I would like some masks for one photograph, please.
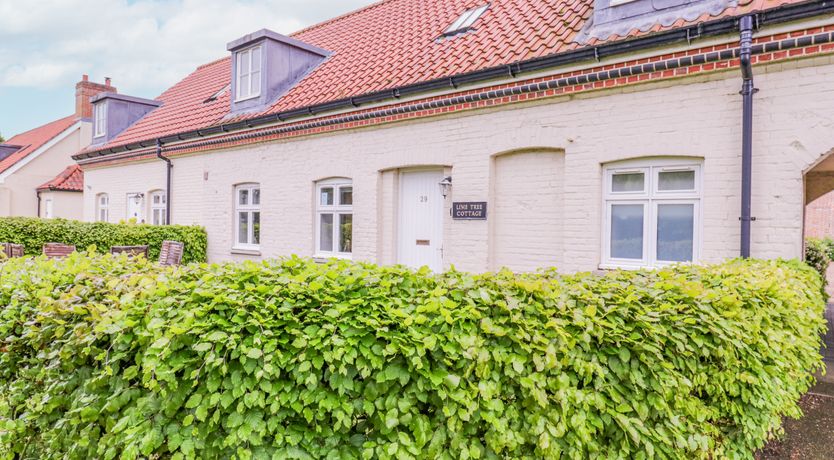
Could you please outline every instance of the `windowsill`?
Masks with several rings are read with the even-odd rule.
[[[233,247],[231,250],[231,254],[245,255],[256,256],[261,256],[261,252],[260,249],[251,248],[247,248]]]
[[[628,270],[632,271],[641,270],[657,270],[667,268],[676,265],[686,265],[695,264],[696,262],[689,261],[687,262],[673,262],[663,263],[651,266],[645,265],[620,265],[612,263],[602,263],[597,266],[601,270]]]
[[[602,263],[597,266],[601,270],[632,270],[632,271],[644,269],[650,269],[653,268],[648,266],[630,265],[621,265],[610,263]]]
[[[256,94],[256,95],[249,96],[244,98],[237,98],[232,102],[237,103],[238,103],[247,101],[261,97],[260,96],[260,94]]]
[[[320,262],[322,263],[327,261],[331,259],[348,260],[352,260],[352,254],[334,254],[322,253],[318,253],[311,256],[316,262]]]

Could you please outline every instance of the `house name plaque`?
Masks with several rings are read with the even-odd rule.
[[[487,202],[453,202],[452,211],[452,217],[456,220],[486,220],[487,216]]]

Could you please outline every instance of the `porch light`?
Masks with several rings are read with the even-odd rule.
[[[144,197],[144,193],[138,193],[133,196],[134,203],[137,205],[139,205]]]
[[[447,176],[437,184],[441,187],[441,194],[445,199],[448,195],[452,185],[452,178],[451,176]]]

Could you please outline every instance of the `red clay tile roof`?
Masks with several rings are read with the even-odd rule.
[[[5,144],[22,146],[22,148],[16,151],[6,158],[0,161],[0,173],[5,171],[51,140],[74,124],[77,120],[74,115],[59,119],[23,133],[14,136],[6,141]]]
[[[593,0],[491,0],[489,9],[473,24],[474,30],[452,38],[440,39],[442,33],[464,10],[485,4],[486,0],[385,0],[367,7],[297,32],[292,37],[332,52],[332,56],[307,76],[265,112],[245,115],[250,117],[302,108],[312,105],[548,55],[581,47],[574,39],[592,15]],[[202,66],[158,97],[164,103],[104,146],[91,147],[87,150],[98,150],[214,126],[228,121],[230,90],[209,102],[205,101],[230,84],[231,60],[227,57]],[[774,7],[800,0],[741,0],[739,6],[730,6],[718,15],[629,33],[630,37],[723,17]]]
[[[83,172],[80,166],[76,164],[68,167],[57,176],[51,180],[43,184],[36,189],[39,191],[48,191],[46,190],[62,191],[83,192],[84,177]]]

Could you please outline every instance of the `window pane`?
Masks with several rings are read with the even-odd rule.
[[[352,252],[352,214],[342,214],[338,217],[340,218],[339,237],[339,252],[348,253]]]
[[[252,199],[251,201],[253,205],[259,205],[260,203],[260,189],[257,188],[252,190]]]
[[[238,92],[239,97],[244,98],[250,96],[250,87],[249,83],[250,81],[248,77],[245,77],[240,79],[239,85]]]
[[[349,186],[345,187],[340,187],[339,192],[340,192],[339,205],[352,205],[352,187]]]
[[[251,95],[260,94],[261,80],[261,75],[259,71],[255,72],[251,75]]]
[[[249,190],[247,189],[240,189],[239,192],[239,199],[238,203],[241,205],[247,205],[249,201]]]
[[[695,190],[695,171],[671,171],[669,172],[660,172],[658,182],[658,190],[663,191],[686,190]]]
[[[253,212],[253,239],[252,244],[259,244],[260,238],[260,212]]]
[[[644,207],[641,203],[636,205],[631,204],[627,205],[612,205],[611,210],[611,257],[625,259],[643,259],[643,251]]]
[[[251,55],[252,53],[251,59],[252,63],[251,67],[252,71],[259,71],[261,68],[261,47],[256,47],[251,50]]]
[[[320,214],[320,238],[319,247],[320,251],[331,252],[333,251],[333,214]]]
[[[248,212],[239,212],[238,231],[238,243],[245,244],[249,243],[248,238],[249,227],[248,222]]]
[[[644,190],[645,175],[642,173],[627,173],[623,174],[614,174],[612,177],[612,192],[640,192]]]
[[[659,204],[657,214],[657,260],[664,261],[684,262],[693,260],[694,220],[694,204]]]
[[[238,76],[244,76],[250,73],[250,51],[246,51],[239,54],[239,61]]]
[[[324,187],[320,189],[320,205],[328,206],[333,205],[334,201],[334,191],[332,187]]]

